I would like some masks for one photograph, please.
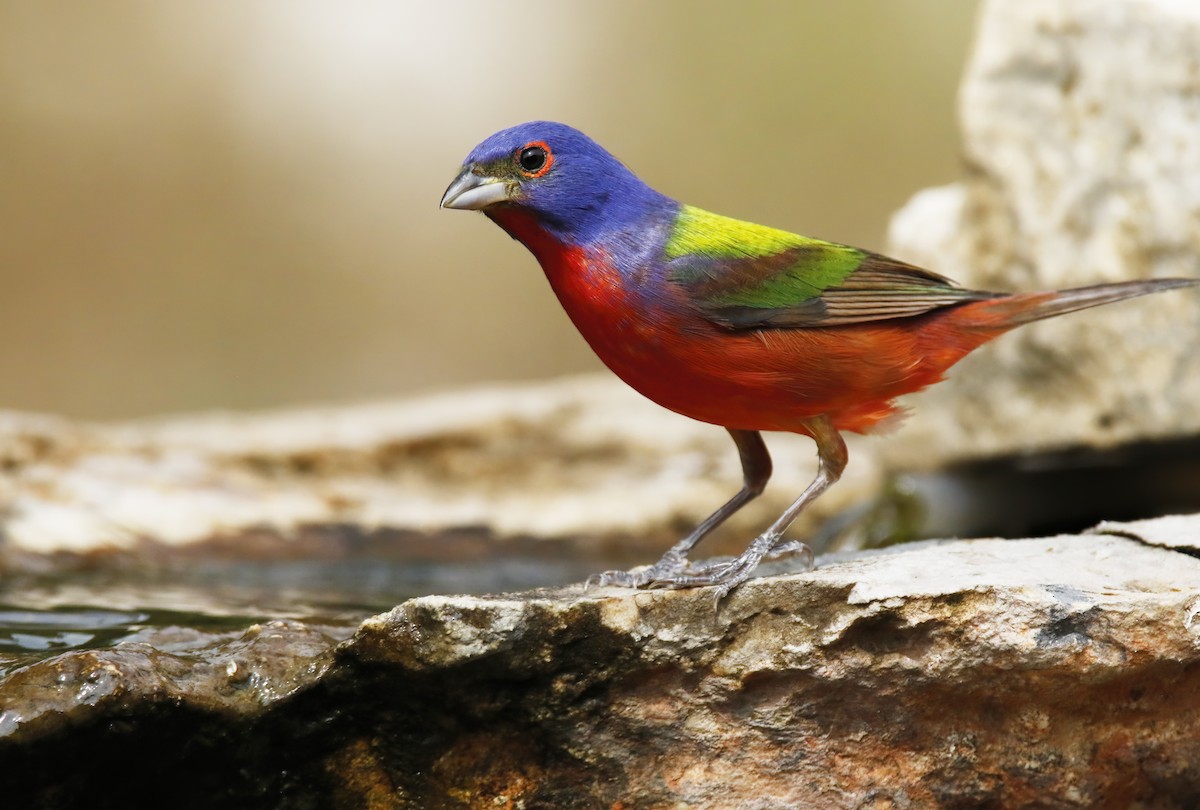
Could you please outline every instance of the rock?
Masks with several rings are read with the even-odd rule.
[[[438,808],[752,807],[1191,806],[1200,791],[1200,602],[1195,591],[1200,559],[1125,536],[1100,535],[1015,541],[986,540],[932,543],[826,562],[815,572],[751,580],[714,612],[709,590],[633,593],[619,589],[549,591],[488,597],[423,596],[366,621],[353,632],[280,621],[206,639],[151,636],[106,650],[68,653],[15,671],[0,683],[0,793],[11,806],[95,806],[95,790],[136,763],[137,777],[120,781],[123,806],[160,799],[166,789],[180,806]],[[1175,533],[1200,539],[1200,515],[1175,519]]]
[[[1190,517],[1174,515],[1158,518],[1127,522],[1111,521],[1103,521],[1094,530],[1095,532],[1130,537],[1148,545],[1164,547],[1193,555],[1200,553],[1200,536],[1195,531],[1195,527]]]
[[[5,539],[0,555],[192,546],[217,537],[238,537],[254,532],[294,538],[304,527],[350,525],[361,531],[394,529],[433,533],[472,527],[499,537],[637,537],[637,543],[667,545],[730,497],[742,482],[736,450],[723,429],[689,420],[654,406],[608,374],[533,384],[484,387],[393,402],[258,414],[219,414],[110,425],[87,424],[0,412],[0,529]],[[725,534],[743,543],[782,511],[815,476],[815,451],[810,440],[796,436],[770,437],[776,472],[766,495],[730,522]],[[842,483],[808,518],[814,523],[879,487],[880,476],[864,441],[850,448],[855,460]]]
[[[961,126],[969,176],[959,184],[921,192],[893,218],[890,239],[892,253],[978,288],[1024,290],[1045,289],[1137,278],[1200,275],[1200,70],[1200,5],[1172,0],[1110,2],[992,0],[983,6],[977,40],[961,91]],[[913,417],[880,451],[888,464],[934,466],[949,460],[1082,444],[1106,446],[1138,439],[1197,435],[1200,424],[1200,292],[1187,289],[1026,326],[974,354],[951,372],[949,381],[913,398]]]

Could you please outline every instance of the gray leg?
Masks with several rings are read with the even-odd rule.
[[[648,583],[653,587],[681,588],[714,585],[718,586],[714,600],[718,602],[735,587],[747,579],[756,566],[766,557],[774,553],[794,551],[793,542],[784,540],[782,536],[801,511],[840,478],[848,459],[845,443],[826,415],[810,420],[808,427],[817,445],[819,460],[818,475],[794,503],[781,515],[769,529],[753,541],[742,554],[728,561],[704,566],[689,576],[676,576],[669,580],[659,580]]]
[[[687,587],[674,584],[688,567],[687,555],[703,538],[749,502],[762,493],[772,473],[772,462],[760,432],[730,429],[729,433],[738,449],[743,472],[743,486],[737,494],[706,519],[691,533],[676,544],[656,563],[648,568],[631,571],[609,571],[589,577],[588,585],[618,585],[632,587],[651,585],[662,587]]]

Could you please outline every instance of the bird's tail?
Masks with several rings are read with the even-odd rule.
[[[1200,279],[1168,278],[1153,280],[1118,282],[1048,292],[1024,293],[978,302],[972,305],[989,325],[1007,329],[1035,321],[1105,304],[1168,290],[1200,285]]]

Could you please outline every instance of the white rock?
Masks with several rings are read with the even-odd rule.
[[[1200,274],[1200,3],[1159,0],[994,0],[983,7],[977,43],[961,90],[961,123],[969,176],[954,186],[920,192],[893,218],[891,252],[977,288],[1022,290],[1056,288],[1127,279]],[[881,450],[887,460],[906,464],[933,464],[950,459],[1084,443],[1102,446],[1141,438],[1198,433],[1200,421],[1200,292],[1184,289],[1024,327],[976,353],[951,372],[950,381],[910,399],[914,417]]]
[[[284,537],[307,525],[352,524],[367,530],[386,528],[429,532],[482,527],[501,537],[627,536],[662,543],[662,549],[731,496],[742,482],[736,450],[723,429],[686,419],[651,404],[609,374],[534,384],[482,387],[398,401],[254,414],[215,414],[111,425],[93,425],[0,412],[0,528],[8,551],[41,553],[134,547],[146,541],[175,547],[260,530]],[[726,536],[744,545],[795,499],[815,474],[815,448],[806,437],[769,436],[776,471],[767,494],[730,521]],[[841,484],[804,517],[814,523],[878,490],[881,476],[864,441],[852,445],[854,461]]]

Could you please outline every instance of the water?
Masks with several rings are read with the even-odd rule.
[[[174,617],[170,611],[117,611],[89,605],[66,605],[49,609],[31,609],[26,606],[0,603],[0,677],[18,667],[74,649],[107,647],[135,637],[141,631],[151,626],[169,624]]]
[[[71,608],[67,607],[51,611],[30,610],[8,605],[0,605],[0,672],[6,663],[53,654],[61,651],[88,646],[105,646],[114,642],[150,618],[150,614],[109,611],[88,607]]]
[[[485,560],[470,558],[452,561],[363,557],[330,560],[321,558],[234,560],[227,559],[199,560],[159,567],[104,567],[6,578],[0,585],[0,678],[20,667],[73,650],[104,648],[140,639],[144,631],[177,627],[184,639],[243,629],[254,623],[285,618],[332,626],[352,627],[368,616],[388,610],[408,598],[434,593],[478,594],[522,590],[579,581],[601,567],[598,560],[583,558],[560,546],[556,555],[495,554]]]

